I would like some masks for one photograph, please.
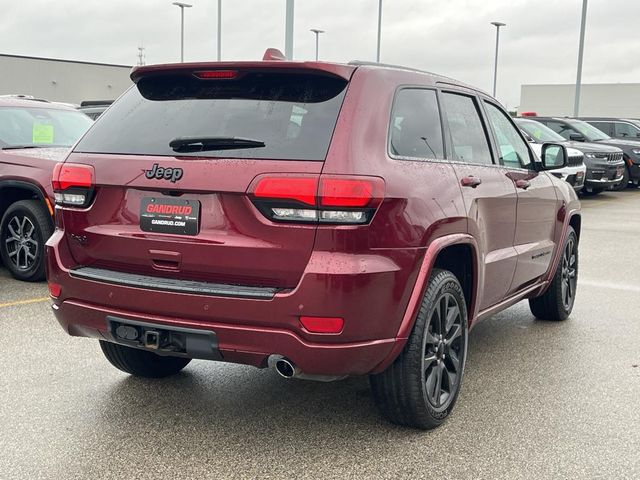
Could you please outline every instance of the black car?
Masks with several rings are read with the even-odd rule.
[[[596,117],[580,117],[578,118],[594,126],[609,136],[613,138],[635,141],[640,143],[640,120],[636,119],[622,118]]]
[[[622,190],[626,188],[630,182],[637,186],[640,182],[640,143],[636,141],[625,140],[613,138],[587,122],[581,120],[569,118],[547,117],[526,117],[541,122],[568,140],[579,142],[591,142],[620,148],[623,152],[625,168],[623,168],[622,179],[613,190]]]
[[[556,142],[564,142],[567,146],[580,151],[584,154],[584,163],[587,168],[583,191],[588,194],[597,194],[605,190],[618,188],[624,177],[624,168],[623,154],[622,149],[598,143],[589,143],[582,141],[569,140],[539,121],[539,117],[515,118],[516,123],[535,143]]]

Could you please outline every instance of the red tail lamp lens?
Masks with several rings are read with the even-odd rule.
[[[344,326],[344,319],[339,317],[317,317],[303,316],[299,318],[302,325],[308,332],[315,333],[336,334],[341,332]]]
[[[321,206],[334,207],[363,207],[368,205],[374,197],[375,185],[371,181],[363,179],[351,179],[321,178],[319,195]]]
[[[72,187],[79,188],[91,188],[94,184],[94,170],[92,166],[86,165],[66,163],[58,163],[54,168],[52,180],[52,185],[54,190],[65,190]]]
[[[210,71],[200,71],[194,72],[195,76],[201,79],[234,79],[238,76],[238,72],[234,70],[212,70]]]
[[[531,111],[525,111],[520,114],[522,118],[523,117],[536,117],[538,116],[537,112]]]
[[[260,180],[256,186],[254,192],[254,196],[260,198],[294,200],[309,205],[316,205],[317,177],[265,177]]]
[[[58,298],[60,295],[62,290],[62,286],[58,284],[54,283],[48,283],[48,287],[50,295],[55,298]]]

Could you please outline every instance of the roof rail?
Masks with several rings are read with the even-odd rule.
[[[49,100],[38,98],[35,97],[31,95],[19,94],[8,94],[6,95],[0,95],[0,98],[5,98],[18,99],[35,101],[42,102],[50,103]]]

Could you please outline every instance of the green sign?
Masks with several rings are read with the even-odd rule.
[[[54,144],[54,125],[42,124],[34,123],[32,131],[32,144]]]

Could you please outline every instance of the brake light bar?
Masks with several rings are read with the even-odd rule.
[[[201,79],[235,79],[238,75],[238,71],[234,70],[206,70],[204,71],[198,71],[194,72],[195,76]]]
[[[72,206],[85,206],[89,203],[95,182],[94,168],[89,165],[69,163],[58,163],[54,168],[52,179],[52,184],[56,204]]]
[[[348,224],[366,224],[371,220],[384,195],[384,181],[377,177],[318,175],[280,175],[263,175],[253,182],[248,191],[255,205],[265,216],[275,221],[313,223]]]

